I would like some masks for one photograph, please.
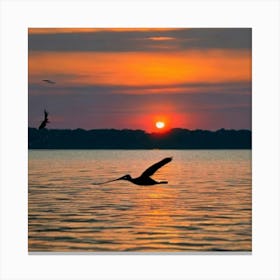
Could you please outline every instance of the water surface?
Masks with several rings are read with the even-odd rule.
[[[252,232],[251,227],[251,150],[29,150],[29,177],[28,198],[29,252],[117,252],[121,251],[144,252],[185,252],[208,251],[251,251]],[[125,181],[121,181],[99,186],[92,185],[93,182],[101,182],[128,174],[134,177],[139,176],[147,167],[167,156],[172,156],[173,160],[156,173],[152,178],[169,181],[168,185],[138,186]]]

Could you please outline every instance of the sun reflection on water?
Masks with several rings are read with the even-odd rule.
[[[29,226],[29,251],[51,251],[55,252],[74,251],[141,251],[148,252],[233,251],[250,251],[252,238],[251,223],[251,151],[184,151],[150,150],[148,151],[29,151],[29,194],[28,198]],[[125,181],[118,181],[107,185],[95,186],[91,182],[116,178],[129,172],[133,176],[139,176],[146,167],[160,159],[172,155],[173,161],[158,171],[153,177],[159,180],[169,180],[168,185],[138,186]]]

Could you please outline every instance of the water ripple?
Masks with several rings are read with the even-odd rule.
[[[29,151],[28,225],[28,241],[29,251],[54,252],[178,252],[213,251],[251,251],[252,245],[251,160],[251,151],[167,151],[96,151]],[[151,163],[157,159],[172,155],[174,159],[169,165],[161,169],[154,175],[155,179],[162,180],[168,179],[169,184],[144,187],[121,181],[98,187],[91,185],[92,181],[103,181],[129,173],[133,176],[137,176]]]

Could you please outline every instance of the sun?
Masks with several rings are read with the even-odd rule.
[[[157,121],[155,124],[155,126],[159,129],[163,129],[165,127],[165,123],[162,121]]]

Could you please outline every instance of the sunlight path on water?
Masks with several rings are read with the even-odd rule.
[[[28,193],[29,251],[68,252],[132,251],[139,252],[181,252],[204,251],[251,251],[252,232],[251,227],[251,150],[155,150],[127,151],[109,150],[29,150],[29,182]],[[125,181],[118,181],[105,185],[95,186],[91,183],[114,179],[126,174],[137,177],[149,166],[165,157],[173,156],[173,161],[160,169],[152,178],[159,180],[168,180],[168,185],[138,186]]]

